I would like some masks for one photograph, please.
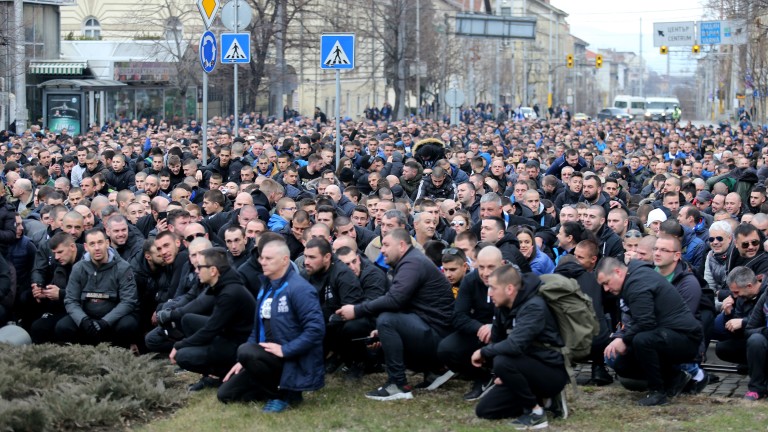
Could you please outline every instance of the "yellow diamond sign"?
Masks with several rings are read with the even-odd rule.
[[[197,0],[197,6],[199,10],[205,24],[206,29],[210,28],[221,6],[221,1],[217,0]]]

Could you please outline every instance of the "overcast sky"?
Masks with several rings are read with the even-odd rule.
[[[598,0],[551,0],[551,4],[569,14],[566,19],[569,24],[573,35],[589,43],[588,49],[594,51],[604,48],[613,48],[620,51],[632,51],[639,54],[640,48],[640,19],[642,19],[642,33],[643,57],[648,67],[660,73],[666,73],[666,57],[659,54],[659,49],[653,46],[652,34],[654,22],[701,21],[704,11],[701,0],[649,0],[634,2]],[[684,73],[686,69],[692,74],[695,69],[695,62],[689,48],[678,47],[672,49],[670,60],[670,70],[673,75]],[[674,53],[675,49],[683,52]]]

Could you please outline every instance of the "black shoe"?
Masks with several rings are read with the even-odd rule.
[[[720,382],[721,380],[720,376],[717,375],[713,373],[707,373],[708,377],[708,383],[711,384],[715,384]]]
[[[736,368],[737,374],[742,375],[748,375],[748,365],[746,364],[738,364]]]
[[[638,400],[638,405],[643,406],[658,406],[665,405],[669,402],[666,395],[664,392],[654,391],[649,393],[642,399]]]
[[[704,375],[701,381],[696,381],[691,379],[684,389],[682,393],[689,395],[695,395],[701,393],[709,383],[709,375],[706,371],[702,370]]]
[[[346,367],[342,367],[343,379],[347,381],[357,381],[361,380],[364,374],[364,366],[358,363],[354,363]]]
[[[332,374],[336,372],[343,364],[341,358],[337,355],[333,355],[325,360],[325,374]]]
[[[516,430],[535,430],[548,428],[548,423],[547,419],[546,414],[536,414],[532,412],[531,413],[525,414],[519,417],[513,421],[508,425],[512,426]]]
[[[592,365],[591,372],[591,384],[598,386],[604,386],[612,384],[614,380],[613,379],[607,369],[604,365]]]
[[[392,382],[388,382],[377,389],[366,393],[366,398],[379,401],[384,401],[404,399],[413,399],[413,396],[411,386],[406,385],[400,386]]]
[[[560,393],[551,399],[551,404],[549,408],[545,408],[545,410],[550,412],[554,418],[567,419],[568,415],[568,410],[566,398],[566,393],[564,388]]]
[[[218,388],[222,383],[220,379],[214,378],[207,376],[203,376],[198,382],[193,384],[189,386],[188,390],[191,392],[195,392],[203,390],[207,388]]]
[[[678,396],[683,390],[692,378],[690,374],[684,371],[680,371],[673,379],[669,386],[665,390],[667,396],[671,398]]]
[[[464,401],[474,401],[480,399],[486,395],[495,385],[494,381],[495,377],[491,376],[490,379],[484,380],[475,380],[472,384],[469,392],[465,393],[463,397]]]

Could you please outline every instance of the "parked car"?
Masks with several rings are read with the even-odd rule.
[[[527,119],[537,119],[538,117],[535,111],[530,107],[519,107],[518,110],[522,113],[524,118]]]
[[[577,113],[575,114],[574,114],[572,119],[575,121],[588,121],[592,119],[586,114],[584,113]]]
[[[603,109],[599,112],[597,117],[599,121],[606,120],[631,120],[632,116],[626,112],[626,110],[619,108],[612,107],[608,107]]]

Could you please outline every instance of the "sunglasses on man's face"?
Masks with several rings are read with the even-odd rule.
[[[709,237],[708,239],[710,243],[717,241],[717,242],[721,242],[725,239],[724,238],[723,236],[717,236],[713,237]]]
[[[743,249],[745,249],[749,247],[750,245],[754,247],[759,245],[760,244],[760,240],[758,239],[754,239],[750,241],[745,241],[741,243],[742,250]]]
[[[465,221],[461,220],[456,220],[458,221],[452,221],[451,224],[453,226],[463,226],[465,225]]]
[[[196,238],[204,237],[207,234],[203,233],[194,233],[196,234],[191,234],[185,237],[185,240],[188,242],[192,242]]]

